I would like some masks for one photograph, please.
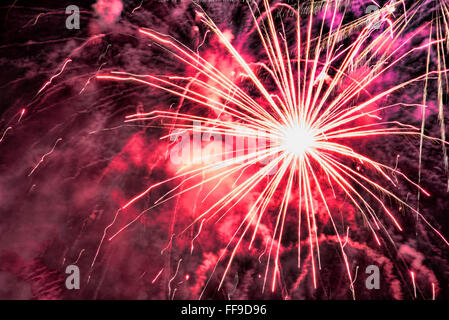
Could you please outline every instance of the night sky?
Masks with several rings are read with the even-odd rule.
[[[187,192],[150,210],[113,239],[108,239],[176,185],[166,183],[126,210],[116,211],[150,185],[172,177],[177,170],[166,158],[169,142],[159,139],[168,133],[153,121],[123,122],[128,115],[157,109],[170,110],[181,102],[179,97],[140,83],[98,80],[95,75],[119,71],[137,74],[193,76],[193,70],[160,46],[139,34],[138,28],[147,28],[169,36],[199,53],[218,69],[234,70],[235,63],[220,43],[200,20],[197,12],[199,4],[221,30],[228,32],[236,49],[251,61],[266,61],[247,4],[237,1],[205,1],[195,4],[189,0],[171,1],[154,0],[146,1],[17,1],[9,0],[0,7],[0,242],[0,299],[199,299],[353,299],[337,239],[322,206],[318,206],[321,269],[317,271],[317,289],[313,288],[310,256],[305,232],[300,240],[297,235],[297,213],[294,207],[288,208],[280,259],[280,275],[276,290],[262,290],[267,260],[259,260],[266,247],[262,237],[257,239],[252,249],[248,249],[249,239],[244,239],[219,290],[219,285],[228,260],[218,261],[228,240],[261,190],[252,190],[223,220],[206,222],[199,233],[199,224],[180,234],[193,220],[233,187],[230,181],[218,186],[207,200],[202,201],[215,184]],[[380,247],[357,208],[340,192],[328,202],[338,226],[350,230],[345,250],[352,269],[356,299],[432,299],[432,284],[437,299],[449,299],[449,248],[437,234],[449,239],[449,220],[448,175],[442,141],[423,139],[420,184],[431,196],[418,195],[418,189],[399,175],[392,177],[394,184],[373,173],[362,163],[351,164],[392,191],[420,213],[435,229],[430,228],[412,212],[390,197],[379,195],[403,227],[401,232],[381,213],[382,209],[362,188],[357,189],[380,215],[385,229],[380,232]],[[388,95],[377,104],[399,105],[375,114],[386,121],[397,121],[421,128],[423,93],[427,86],[424,134],[440,139],[449,133],[447,78],[443,78],[440,90],[437,74],[432,74],[427,81],[417,81]],[[357,152],[398,170],[416,183],[419,178],[420,136],[395,135],[370,137],[349,143]],[[434,46],[412,52],[371,85],[357,99],[362,99],[438,68],[438,61],[449,61],[447,41],[440,54]],[[435,18],[439,13],[438,1],[404,1],[407,10],[418,4],[422,5],[394,41],[399,42],[414,36],[390,58],[389,63],[408,51],[426,44],[430,36],[444,38],[445,28],[437,35]],[[342,5],[346,10],[343,22],[348,23],[365,15],[365,9],[372,1],[356,0]],[[76,264],[80,271],[80,290],[68,290],[65,285],[66,266]],[[365,287],[366,267],[374,264],[380,268],[380,290],[369,290]],[[80,8],[80,29],[66,29],[66,8],[71,4]],[[267,220],[261,233],[269,233],[275,221],[274,215],[280,204],[280,196],[276,195],[267,210]],[[295,25],[284,9],[279,9],[275,22],[283,19],[287,36],[295,35]],[[354,28],[337,44],[343,48],[349,46],[362,28]],[[361,81],[374,57],[361,67],[354,67],[350,76]],[[182,111],[210,116],[192,102],[185,102]],[[301,268],[297,267],[297,246],[302,245]],[[258,94],[243,80],[240,84],[250,94]],[[397,6],[395,20],[404,10],[402,4]],[[307,25],[307,14],[300,25]],[[312,30],[319,34],[319,23]],[[339,88],[347,85],[342,79]]]

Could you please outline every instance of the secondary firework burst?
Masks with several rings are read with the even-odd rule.
[[[169,52],[173,57],[197,72],[195,76],[173,75],[162,76],[116,72],[97,75],[97,79],[136,82],[173,94],[202,108],[202,113],[161,110],[157,110],[129,115],[126,122],[146,121],[160,124],[169,131],[163,138],[174,137],[181,130],[192,133],[197,129],[194,123],[200,123],[207,133],[229,137],[246,137],[266,141],[264,148],[245,148],[244,152],[226,151],[219,153],[220,161],[206,161],[197,166],[183,166],[177,174],[170,178],[152,185],[126,203],[117,214],[141,200],[154,189],[166,184],[178,184],[161,197],[153,200],[150,206],[108,239],[113,238],[155,207],[174,198],[212,182],[218,185],[225,179],[233,179],[235,187],[206,210],[197,214],[195,220],[186,229],[209,220],[217,218],[221,219],[252,192],[258,194],[218,260],[228,259],[220,287],[244,239],[250,239],[250,249],[259,235],[259,228],[268,215],[275,219],[268,241],[264,284],[275,290],[280,271],[280,251],[289,208],[296,210],[298,226],[298,267],[300,263],[302,231],[304,224],[311,262],[314,286],[317,286],[316,274],[320,261],[318,207],[324,208],[338,240],[350,287],[354,295],[352,270],[345,251],[345,228],[334,221],[329,197],[341,195],[348,199],[363,217],[375,241],[381,246],[381,234],[387,231],[386,224],[394,225],[399,231],[403,228],[394,213],[385,203],[384,196],[394,199],[412,214],[421,215],[418,211],[391,191],[397,183],[391,176],[399,176],[422,193],[428,195],[422,188],[396,169],[376,161],[350,147],[354,141],[388,135],[421,135],[420,128],[394,121],[383,121],[378,114],[395,107],[417,107],[404,104],[384,105],[385,97],[406,86],[424,80],[433,73],[439,74],[441,70],[422,75],[371,94],[368,90],[403,59],[417,50],[423,50],[444,40],[439,38],[404,53],[402,49],[412,41],[414,34],[399,41],[397,36],[408,22],[406,14],[392,23],[389,15],[382,16],[382,31],[372,27],[379,24],[379,20],[369,19],[362,24],[345,25],[338,9],[339,1],[325,3],[321,19],[315,16],[313,4],[308,15],[302,18],[299,10],[285,4],[271,5],[264,0],[262,10],[252,4],[247,5],[254,19],[253,33],[257,36],[265,58],[257,61],[248,61],[231,42],[229,33],[221,30],[204,11],[198,8],[196,14],[219,42],[236,65],[233,77],[213,63],[175,39],[148,29],[139,29],[140,34]],[[293,12],[294,28],[287,28],[287,24],[272,13],[280,7]],[[346,47],[340,45],[341,40],[350,33],[354,40]],[[441,234],[422,217],[423,221],[448,244]],[[279,207],[275,212],[268,207],[275,200]],[[352,77],[354,69],[360,72],[360,76]],[[365,170],[359,170],[353,163],[364,166]],[[388,6],[400,6],[400,2]],[[249,82],[252,89],[246,89]]]
[[[433,39],[445,39],[445,41],[437,43],[433,48],[429,47],[426,64],[428,71],[433,63],[431,57],[432,53],[436,56],[435,67],[438,72],[437,77],[437,93],[436,100],[438,107],[438,118],[440,125],[441,139],[446,142],[446,124],[444,114],[444,95],[446,99],[449,92],[449,84],[446,60],[449,53],[449,2],[446,0],[437,0],[432,2],[434,9],[432,13],[432,18],[429,22],[428,34],[429,42]],[[445,170],[448,175],[447,186],[449,192],[449,167],[446,143],[442,143],[442,147]],[[428,84],[430,79],[426,77],[425,86],[423,92],[423,105],[425,105],[431,92]],[[421,132],[424,133],[426,118],[426,110],[422,107],[422,117]],[[416,10],[421,10],[429,4],[420,1],[416,3]],[[420,147],[419,164],[422,160],[422,149],[423,139],[421,139]],[[419,180],[421,177],[421,168],[419,174]],[[418,200],[420,195],[418,192]]]

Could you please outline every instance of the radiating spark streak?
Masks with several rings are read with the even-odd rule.
[[[0,139],[0,143],[3,141],[6,134],[9,130],[13,130],[12,129],[11,125],[10,127],[6,128],[4,132],[3,133],[2,137]]]
[[[57,145],[61,140],[62,142],[62,138],[58,138],[54,144],[51,150],[43,155],[39,161],[33,168],[28,175],[28,177],[32,175],[35,171],[44,161],[46,157],[53,153]]]
[[[436,297],[435,292],[435,283],[432,282],[432,300],[435,300]]]
[[[107,233],[108,229],[112,227],[117,219],[119,214],[122,209],[120,209],[116,211],[113,219],[110,224],[107,225],[103,231],[103,233],[96,251],[90,267],[90,271],[91,273],[98,257],[101,248],[105,238],[106,238]],[[89,273],[88,280],[89,282],[90,276],[90,275]]]
[[[66,59],[63,64],[60,71],[51,77],[41,88],[37,93],[37,95],[41,93],[45,88],[51,84],[53,80],[59,76],[63,72],[66,67],[68,63],[72,61],[72,59]]]
[[[39,18],[41,18],[39,17],[45,13],[39,13],[36,17],[34,22],[33,25],[36,25],[38,21]]]
[[[178,273],[180,265],[183,259],[181,258],[178,262],[176,270],[174,275],[169,280],[168,285],[169,292],[168,294],[170,298],[171,292],[171,284],[172,282],[176,277]]]
[[[446,94],[449,94],[449,83],[448,79],[447,72],[442,73],[438,74],[438,112],[438,119],[440,123],[441,138],[445,142],[446,140],[446,128],[444,116],[443,101],[443,96],[444,92],[443,85],[443,76],[444,74],[446,85]],[[437,47],[437,66],[439,71],[446,68],[446,62],[444,46],[442,43],[439,43]],[[449,166],[448,159],[447,148],[445,143],[443,143],[442,146],[444,166],[447,174],[448,174],[447,189],[449,192]],[[437,20],[437,32],[439,37],[442,38],[443,37],[443,33],[441,25],[440,20]],[[445,36],[449,38],[449,32]]]
[[[197,53],[199,57],[199,50],[204,43],[205,43],[207,35],[210,31],[211,30],[207,30],[205,34],[204,35],[202,42],[198,45],[197,49]]]
[[[104,57],[105,57],[109,49],[112,45],[110,44],[108,44],[106,48],[104,53],[103,53],[99,56],[98,61],[99,63],[103,58]]]
[[[269,241],[269,238],[268,240],[267,238],[266,243],[264,250],[260,255],[258,258],[259,263],[263,263],[261,261],[261,259],[265,253],[266,253]]]
[[[77,261],[75,261],[71,264],[75,264],[76,265],[81,257],[85,250],[84,247],[80,252],[76,260]]]
[[[294,172],[295,166],[293,166],[293,168],[290,172],[290,176],[289,176],[286,188],[286,192],[283,199],[282,206],[282,214],[280,213],[278,217],[282,216],[282,218],[279,233],[278,243],[276,252],[276,256],[274,260],[275,261],[275,265],[273,273],[273,280],[271,289],[273,293],[275,291],[276,279],[276,275],[279,269],[279,256],[281,244],[281,240],[283,233],[287,208],[291,193],[288,191],[291,189],[294,175],[295,171]],[[276,234],[276,229],[278,228],[275,228],[275,230],[274,234]],[[273,238],[272,243],[273,245],[274,240]],[[271,247],[270,250],[271,252]]]
[[[357,279],[358,274],[359,266],[356,266],[356,272],[355,270],[354,280],[352,282],[352,286],[354,284]]]
[[[347,227],[345,239],[344,245],[343,243],[342,247],[344,248],[348,242],[349,240],[349,227]]]
[[[175,234],[171,234],[173,235],[171,236],[169,241],[167,245],[161,250],[160,254],[163,255],[165,251],[166,251],[170,248],[173,241],[173,239],[175,236]],[[109,240],[113,240],[112,239],[114,236],[109,239]],[[140,216],[139,217],[140,219]]]
[[[86,87],[90,84],[91,80],[98,74],[101,69],[106,63],[102,63],[99,67],[94,75],[89,77],[82,89],[80,90],[79,94],[81,94],[85,91]]]
[[[171,297],[171,300],[174,300],[175,294],[177,290],[177,289],[176,287],[173,291],[173,293]]]
[[[154,284],[160,276],[162,273],[164,269],[165,268],[162,268],[155,277],[152,281],[152,284]]]
[[[142,7],[143,1],[144,0],[141,0],[140,4],[132,10],[132,14],[134,14],[134,12]]]
[[[415,275],[413,271],[411,271],[410,274],[412,279],[412,283],[414,292],[414,297],[417,298],[416,284],[415,281]]]
[[[421,115],[422,119],[421,126],[421,130],[419,150],[418,169],[418,185],[421,181],[421,174],[422,154],[424,137],[425,121],[425,109],[423,106]],[[423,94],[423,98],[422,105],[426,105],[427,95],[428,77],[426,76]],[[431,47],[428,47],[427,58],[426,71],[428,74],[429,68],[429,63],[430,59]],[[420,207],[420,190],[418,190],[417,199],[417,210],[419,213]],[[416,232],[418,232],[419,215],[416,213]],[[430,31],[429,38],[429,43],[432,38],[432,33]],[[433,29],[431,24],[430,30]]]
[[[199,230],[198,231],[194,238],[192,239],[191,244],[191,254],[193,253],[194,247],[194,242],[199,235],[200,235],[204,221],[206,220],[204,219],[203,219],[200,224]]]
[[[202,200],[201,203],[204,203],[215,190],[218,189],[218,188],[222,183],[225,179],[227,177],[222,177],[217,183],[206,195]]]
[[[26,111],[26,109],[22,109],[20,113],[20,115],[17,122],[19,123],[24,115]]]

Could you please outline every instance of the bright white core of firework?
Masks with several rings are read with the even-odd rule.
[[[282,131],[281,145],[285,151],[293,154],[299,157],[305,156],[308,152],[312,150],[316,142],[315,138],[311,130],[304,125],[297,124],[285,128]]]

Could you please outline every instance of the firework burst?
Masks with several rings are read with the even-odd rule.
[[[348,281],[354,295],[352,270],[345,252],[345,228],[335,222],[328,197],[344,196],[357,208],[378,245],[382,245],[378,235],[387,231],[385,224],[391,224],[401,231],[401,224],[384,202],[385,196],[395,200],[411,213],[421,216],[418,211],[390,190],[398,183],[391,176],[400,176],[423,194],[429,194],[396,169],[378,162],[358,152],[352,147],[353,141],[386,135],[419,136],[440,141],[423,135],[420,128],[394,121],[383,121],[379,114],[398,105],[385,105],[386,97],[412,83],[425,80],[432,74],[441,75],[443,68],[392,86],[373,95],[369,91],[393,66],[415,51],[442,45],[444,40],[441,36],[402,54],[401,49],[413,39],[414,34],[399,39],[399,35],[409,19],[405,13],[393,22],[388,15],[382,15],[383,31],[372,28],[380,21],[368,18],[346,26],[337,10],[339,3],[326,2],[321,19],[314,16],[312,5],[307,16],[302,19],[299,11],[285,4],[272,6],[265,0],[262,12],[251,3],[248,7],[252,13],[254,24],[253,32],[257,35],[265,57],[260,61],[248,61],[233,44],[229,33],[222,31],[199,7],[196,14],[212,33],[237,65],[231,76],[193,50],[169,37],[147,29],[139,29],[140,34],[170,52],[172,56],[196,71],[196,76],[169,75],[165,76],[131,74],[124,72],[97,75],[97,79],[136,82],[166,91],[201,107],[203,114],[183,113],[179,110],[142,112],[129,115],[125,121],[158,121],[170,132],[164,138],[171,138],[179,134],[179,130],[193,134],[198,128],[193,124],[198,122],[209,135],[252,138],[265,141],[264,148],[243,147],[243,152],[222,151],[209,156],[220,161],[202,162],[200,166],[184,166],[171,178],[152,185],[123,205],[117,214],[131,206],[157,187],[175,181],[182,181],[160,198],[153,200],[151,206],[109,238],[113,238],[154,207],[189,191],[212,182],[217,186],[225,179],[233,179],[235,187],[206,210],[197,215],[190,227],[197,223],[201,224],[214,218],[221,219],[252,192],[257,191],[258,196],[249,209],[241,218],[241,222],[219,259],[229,258],[221,281],[221,285],[244,238],[250,237],[249,249],[259,234],[259,227],[266,216],[274,213],[275,221],[267,242],[266,269],[264,284],[271,279],[270,290],[275,290],[280,268],[280,250],[288,209],[293,207],[297,215],[298,239],[302,239],[302,223],[307,226],[306,241],[311,259],[313,282],[316,288],[316,270],[320,267],[319,226],[317,211],[323,207],[334,230],[346,268]],[[272,13],[281,6],[293,12],[295,27],[286,29],[287,23]],[[342,47],[339,43],[350,28],[361,29],[348,46]],[[392,13],[391,6],[399,6],[402,2],[388,4],[383,10]],[[300,266],[302,245],[298,245],[298,267]],[[422,217],[423,221],[439,235],[444,242],[449,243]],[[268,209],[274,200],[278,205],[278,210]],[[362,73],[356,78],[349,76],[358,70]],[[402,104],[403,108],[420,106]],[[251,92],[245,87],[249,82],[252,88]]]

